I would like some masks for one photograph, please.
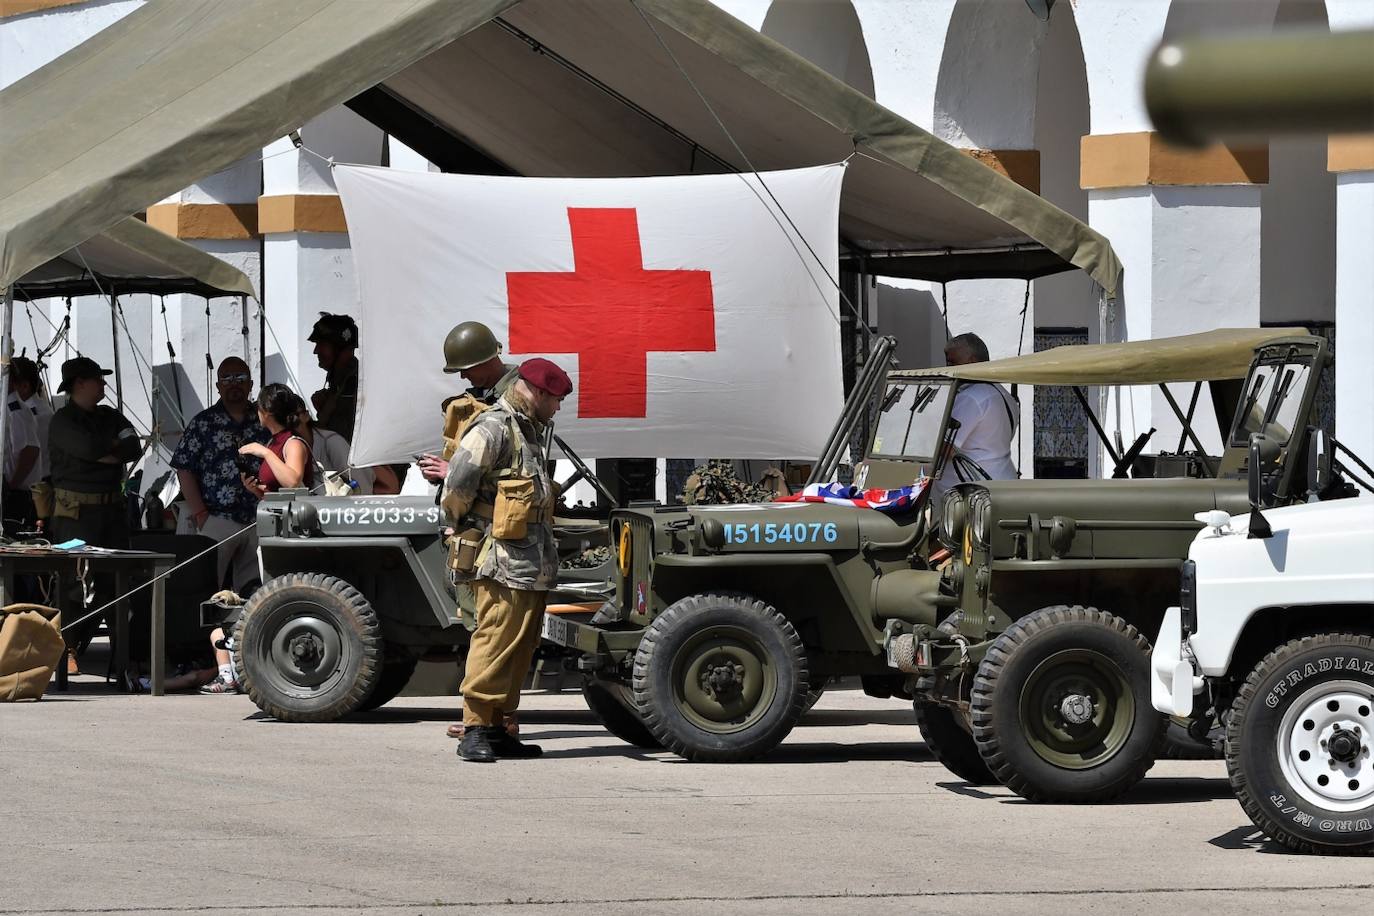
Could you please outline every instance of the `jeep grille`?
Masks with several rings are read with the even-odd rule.
[[[637,515],[631,515],[624,520],[624,524],[629,528],[631,537],[631,558],[629,572],[624,583],[622,605],[629,613],[638,613],[647,609],[653,553],[653,524],[651,520]],[[644,595],[645,607],[640,606],[640,594]]]

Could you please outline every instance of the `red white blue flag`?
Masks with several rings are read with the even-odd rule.
[[[910,510],[929,483],[929,478],[923,478],[914,485],[895,489],[872,488],[861,490],[853,486],[836,483],[810,484],[799,493],[775,498],[774,502],[809,502],[872,509],[891,514],[897,514]]]

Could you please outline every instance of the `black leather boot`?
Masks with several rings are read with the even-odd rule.
[[[486,733],[486,738],[489,746],[497,758],[520,759],[527,759],[542,756],[542,748],[537,745],[521,742],[517,737],[510,735],[504,727],[498,726],[491,726],[483,729]]]
[[[490,730],[485,727],[475,727],[469,726],[465,730],[457,750],[458,756],[465,760],[473,762],[493,762],[497,759],[489,738]]]

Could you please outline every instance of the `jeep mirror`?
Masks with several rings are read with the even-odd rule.
[[[1262,513],[1264,506],[1265,477],[1264,470],[1264,453],[1265,437],[1259,434],[1255,434],[1250,437],[1248,468],[1248,490],[1250,510],[1248,538],[1272,538],[1272,529]]]
[[[1329,486],[1332,472],[1332,452],[1329,440],[1323,430],[1311,428],[1309,434],[1309,445],[1307,459],[1307,486],[1309,501],[1316,501]]]

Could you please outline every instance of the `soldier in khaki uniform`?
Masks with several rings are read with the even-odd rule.
[[[457,754],[468,761],[489,762],[499,757],[537,757],[542,750],[523,743],[506,731],[503,721],[518,708],[521,685],[540,637],[544,606],[557,577],[558,559],[551,521],[555,496],[541,444],[547,427],[573,386],[565,371],[546,359],[531,359],[521,364],[516,381],[492,408],[482,411],[466,429],[450,461],[442,501],[447,518],[458,533],[452,567],[459,578],[470,583],[476,599],[477,627],[471,639],[462,686],[465,730]]]
[[[442,456],[428,454],[418,455],[417,468],[428,482],[442,485],[448,475],[449,460],[458,444],[458,440],[477,405],[490,408],[507,392],[518,376],[518,366],[501,361],[502,347],[489,327],[477,321],[467,321],[454,326],[444,340],[445,373],[458,375],[470,385],[465,393],[446,399],[443,404],[445,449]],[[476,601],[468,582],[456,582],[456,590],[460,617],[470,632],[476,628]],[[457,739],[463,737],[464,727],[461,722],[447,726],[447,736]],[[505,723],[512,735],[518,732],[514,715],[509,715]]]
[[[54,413],[49,427],[48,446],[54,505],[50,539],[56,544],[76,538],[103,548],[125,549],[129,548],[129,521],[126,501],[121,489],[124,477],[124,465],[140,457],[141,443],[130,421],[114,408],[100,403],[105,393],[105,376],[112,374],[87,357],[79,357],[62,363],[60,392],[69,392],[68,404]],[[78,632],[68,633],[69,643],[79,644],[97,627],[98,619],[92,619]],[[113,597],[106,582],[97,582],[97,603],[101,604]]]

